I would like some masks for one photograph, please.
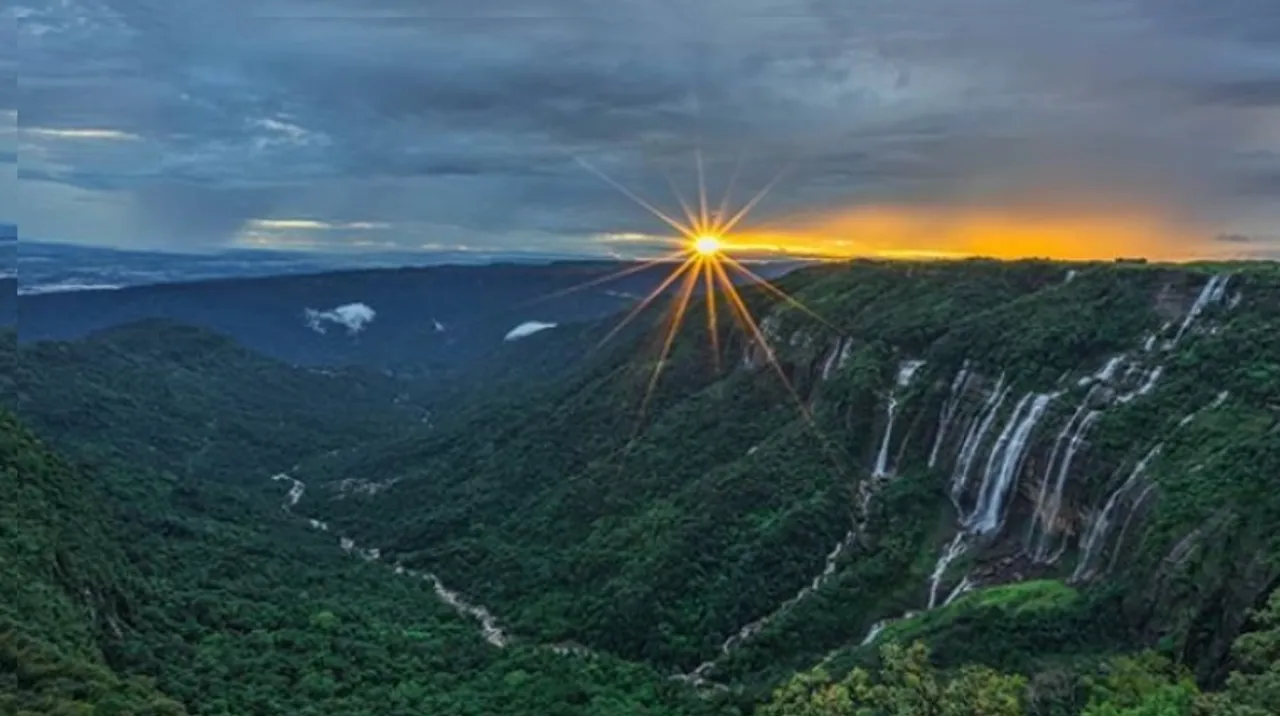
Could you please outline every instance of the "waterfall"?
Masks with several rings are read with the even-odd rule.
[[[898,406],[898,394],[900,390],[908,387],[919,368],[924,365],[924,361],[916,360],[910,360],[901,362],[894,387],[891,391],[888,401],[886,427],[884,432],[873,472],[873,477],[886,477],[888,473],[888,453]]]
[[[1108,383],[1114,379],[1119,369],[1129,357],[1125,354],[1120,354],[1109,359],[1102,368],[1092,375],[1079,380],[1078,385],[1083,386],[1096,382]]]
[[[885,619],[877,621],[873,624],[860,644],[862,647],[870,644],[883,632],[886,627],[894,621],[890,619]]]
[[[1150,393],[1154,388],[1156,383],[1163,373],[1163,366],[1156,366],[1148,372],[1147,372],[1141,384],[1134,390],[1120,396],[1115,399],[1117,403],[1124,404],[1129,402],[1136,398]]]
[[[930,578],[930,587],[928,605],[928,609],[933,609],[937,604],[938,589],[947,569],[954,560],[966,552],[968,546],[965,539],[967,535],[962,531],[957,533],[937,561]]]
[[[821,373],[822,380],[827,380],[846,365],[850,357],[853,346],[853,339],[840,338],[830,353],[824,361],[823,367]]]
[[[1219,274],[1211,277],[1202,288],[1186,315],[1177,332],[1170,343],[1170,347],[1178,342],[1194,322],[1209,305],[1222,299],[1229,279],[1229,275]]]
[[[1024,543],[1024,550],[1037,561],[1042,561],[1047,553],[1047,541],[1059,514],[1066,481],[1069,476],[1071,465],[1087,431],[1101,415],[1101,411],[1088,409],[1097,394],[1097,386],[1090,389],[1057,436],[1045,467],[1031,522]],[[1113,372],[1118,363],[1113,358],[1096,376]],[[1038,544],[1036,539],[1038,526],[1040,530]]]
[[[862,641],[860,645],[865,646],[873,643],[878,636],[889,626],[897,622],[907,620],[919,615],[918,611],[907,611],[900,617],[895,619],[891,618],[878,621],[872,625],[867,634]]]
[[[1110,495],[1101,511],[1093,521],[1081,544],[1084,552],[1071,577],[1071,581],[1077,581],[1093,574],[1092,563],[1104,546],[1113,517],[1114,511],[1121,500],[1133,489],[1152,461],[1163,450],[1163,444],[1158,444],[1147,453],[1135,466],[1126,480]]]
[[[944,601],[942,606],[948,606],[961,596],[978,586],[970,577],[966,576],[962,580],[949,594]]]
[[[989,534],[1002,526],[1008,493],[1016,479],[1022,465],[1030,435],[1049,404],[1058,394],[1028,394],[1021,399],[996,445],[992,449],[974,510],[965,521],[966,528],[977,534]]]
[[[1070,475],[1071,466],[1078,451],[1083,444],[1085,436],[1091,427],[1102,415],[1102,411],[1090,410],[1075,425],[1067,440],[1065,449],[1061,462],[1056,465],[1057,469],[1051,492],[1044,489],[1049,485],[1051,471],[1055,466],[1052,459],[1047,467],[1045,476],[1026,544],[1036,562],[1041,563],[1050,561],[1049,550],[1054,528],[1060,514],[1065,486]],[[1032,540],[1038,522],[1040,526],[1040,536],[1033,549]],[[1070,421],[1062,434],[1072,427]],[[1087,397],[1082,407],[1088,403]],[[1079,416],[1079,411],[1072,419]]]
[[[1226,401],[1229,396],[1229,391],[1224,390],[1218,393],[1210,404],[1204,408],[1196,410],[1182,418],[1177,425],[1180,427],[1184,427],[1190,423],[1202,412],[1215,409],[1219,407]]]
[[[967,484],[968,477],[973,461],[987,434],[995,420],[1010,388],[1004,384],[1005,377],[1002,373],[978,416],[967,432],[961,447],[952,477],[951,493],[952,501],[959,507],[959,500]]]
[[[824,381],[829,379],[834,373],[841,356],[844,351],[845,339],[840,337],[824,361],[821,373],[821,379]]]
[[[1108,570],[1114,568],[1115,563],[1118,558],[1131,523],[1137,513],[1139,508],[1150,494],[1154,491],[1156,486],[1154,484],[1150,484],[1135,498],[1117,537],[1111,560],[1108,565]]]
[[[935,467],[939,453],[944,441],[946,433],[957,412],[971,373],[969,361],[966,360],[952,382],[948,397],[941,410],[937,432],[930,453],[927,464],[931,468]]]

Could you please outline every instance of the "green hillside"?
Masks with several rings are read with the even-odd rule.
[[[0,443],[6,499],[0,535],[0,654],[0,714],[184,714],[459,714],[712,714],[716,707],[647,668],[604,657],[588,659],[519,645],[499,652],[486,643],[471,625],[436,597],[428,583],[343,553],[334,539],[308,530],[304,521],[250,495],[218,485],[115,466],[87,475],[49,454],[8,415],[0,417]]]
[[[76,342],[40,342],[0,347],[0,363],[13,366],[2,374],[15,409],[61,446],[73,447],[78,455],[122,460],[184,475],[196,475],[234,482],[253,481],[264,464],[287,465],[309,455],[389,437],[418,425],[430,412],[417,386],[359,369],[298,369],[247,350],[225,337],[205,330],[159,321],[146,321],[110,330]]]
[[[969,261],[949,264],[858,262],[799,271],[780,284],[825,321],[759,290],[746,292],[790,387],[780,381],[764,350],[721,317],[719,371],[699,304],[679,335],[642,420],[637,413],[657,360],[645,320],[603,350],[591,350],[613,323],[570,326],[505,347],[474,383],[454,386],[445,410],[436,391],[352,370],[326,374],[269,361],[207,332],[152,322],[75,343],[44,343],[0,353],[20,416],[76,463],[58,460],[6,417],[6,495],[3,549],[6,657],[0,670],[0,698],[42,714],[57,697],[67,713],[307,714],[768,714],[772,716],[1270,714],[1279,701],[1280,515],[1280,273],[1270,265],[1156,266]],[[25,480],[31,461],[47,466],[42,484]]]
[[[1268,265],[1162,267],[976,262],[953,264],[861,263],[793,274],[783,285],[836,329],[785,303],[751,297],[791,382],[815,419],[812,429],[755,348],[725,328],[726,372],[713,372],[704,325],[692,320],[682,332],[638,440],[627,444],[653,359],[604,358],[531,400],[485,413],[446,435],[364,449],[339,461],[304,466],[312,496],[298,508],[407,565],[432,570],[501,617],[513,633],[541,643],[569,640],[678,673],[703,665],[700,676],[753,691],[824,658],[857,649],[874,624],[943,602],[962,582],[981,590],[1035,578],[1071,584],[1079,596],[1033,612],[998,610],[966,617],[955,630],[931,628],[939,664],[975,661],[1018,670],[1125,649],[1157,646],[1187,664],[1208,684],[1222,678],[1247,608],[1261,603],[1280,578],[1273,526],[1280,518],[1274,480],[1280,466],[1277,412],[1280,407],[1280,275]],[[728,637],[764,616],[763,628],[721,650]],[[788,602],[830,567],[819,588]],[[354,495],[347,479],[381,487]],[[896,402],[892,433],[885,440],[890,399]],[[873,478],[883,445],[885,474]],[[940,560],[957,539],[955,560]]]

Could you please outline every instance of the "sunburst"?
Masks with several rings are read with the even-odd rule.
[[[706,308],[706,322],[713,364],[717,374],[722,373],[719,328],[722,306],[727,305],[731,316],[748,340],[756,346],[795,402],[806,422],[817,431],[817,426],[809,409],[791,383],[764,331],[752,313],[734,281],[735,275],[751,286],[758,286],[837,333],[838,329],[799,301],[734,258],[735,246],[732,232],[772,190],[784,174],[779,173],[736,210],[730,211],[731,194],[739,176],[736,168],[717,209],[709,209],[701,152],[696,155],[698,190],[696,206],[688,201],[667,177],[683,215],[675,217],[578,156],[572,157],[575,161],[678,233],[668,238],[678,247],[673,252],[545,297],[564,294],[617,279],[664,264],[672,265],[673,269],[610,330],[597,347],[608,342],[674,286],[674,297],[665,325],[659,354],[645,389],[632,438],[637,436],[644,422],[645,413],[659,383],[677,335],[687,316],[696,290],[701,286]],[[830,446],[818,433],[825,450]]]

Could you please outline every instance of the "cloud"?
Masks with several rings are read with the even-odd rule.
[[[1236,244],[1250,244],[1259,240],[1254,237],[1242,234],[1226,233],[1228,234],[1220,234],[1214,238],[1217,242]]]
[[[555,328],[558,324],[538,321],[526,321],[511,329],[504,337],[504,341],[512,341],[520,339],[548,329]]]
[[[378,222],[354,222],[340,223],[303,219],[255,219],[247,222],[248,228],[262,230],[361,230],[384,229],[389,228],[389,224]]]
[[[892,209],[957,233],[978,214],[1036,221],[1083,215],[1091,223],[1140,223],[1173,234],[1139,242],[1170,254],[1211,250],[1219,233],[1260,235],[1280,218],[1275,189],[1280,161],[1280,15],[1268,0],[1049,0],[1032,4],[1015,0],[707,0],[698,3],[616,0],[606,10],[568,0],[515,5],[494,0],[230,0],[66,0],[10,9],[21,39],[4,49],[24,71],[6,106],[24,108],[15,150],[30,192],[0,194],[0,217],[17,221],[33,236],[134,245],[197,247],[252,245],[321,248],[437,244],[603,253],[651,248],[606,238],[626,234],[665,235],[669,230],[574,160],[581,159],[669,210],[676,209],[668,177],[688,196],[695,194],[694,148],[700,148],[715,205],[732,175],[738,204],[785,169],[789,170],[744,227],[790,245],[857,239],[798,232]],[[905,250],[938,250],[931,236],[916,232]]]
[[[307,326],[312,330],[321,334],[327,333],[325,323],[332,323],[345,327],[349,335],[359,334],[376,316],[375,310],[363,303],[353,303],[339,306],[330,310],[322,311],[309,308],[305,309],[304,316]]]
[[[140,139],[137,135],[110,129],[71,128],[23,127],[19,130],[24,136],[36,138],[65,139],[104,140],[119,141],[135,141]]]

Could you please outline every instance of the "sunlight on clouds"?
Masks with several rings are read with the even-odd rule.
[[[376,222],[329,222],[307,219],[253,219],[248,222],[249,229],[261,231],[316,230],[366,230],[389,229],[390,225],[386,223]]]
[[[63,139],[105,140],[118,141],[133,141],[141,139],[138,135],[117,130],[88,128],[62,128],[24,127],[20,131],[25,135],[36,138]]]

